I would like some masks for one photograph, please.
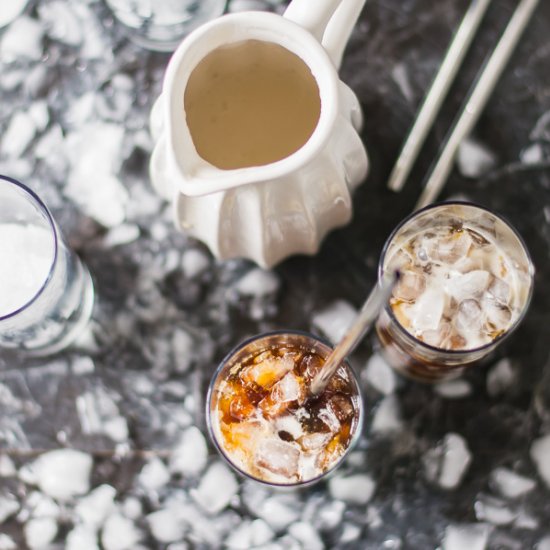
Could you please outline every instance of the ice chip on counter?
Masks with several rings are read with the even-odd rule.
[[[151,491],[155,491],[167,484],[170,479],[170,474],[167,467],[161,459],[157,457],[154,457],[146,463],[142,469],[138,477],[138,483],[144,488]]]
[[[35,137],[37,128],[36,124],[29,112],[17,111],[12,116],[8,126],[2,136],[0,143],[0,153],[9,157],[20,157],[25,151]]]
[[[33,518],[24,525],[24,531],[25,541],[28,547],[32,550],[45,548],[49,547],[50,543],[54,540],[58,532],[58,526],[56,521],[51,518]]]
[[[334,344],[340,341],[357,316],[357,310],[349,303],[343,300],[337,300],[318,312],[314,312],[312,319],[312,326],[319,331]]]
[[[477,519],[481,521],[485,521],[491,524],[499,526],[503,525],[507,525],[513,522],[517,518],[517,513],[507,506],[507,503],[499,499],[485,495],[482,495],[475,503],[474,507]]]
[[[453,380],[445,382],[434,385],[434,392],[443,397],[449,399],[458,399],[470,396],[472,393],[472,389],[471,385],[468,381],[464,380]]]
[[[133,521],[123,516],[120,513],[116,512],[109,515],[103,527],[101,534],[101,544],[105,550],[134,550],[137,545],[142,538],[142,533],[138,530]]]
[[[77,46],[81,44],[83,39],[84,33],[79,18],[71,4],[59,0],[37,6],[40,19],[45,22],[47,29],[47,33],[50,38],[71,46]]]
[[[146,516],[146,520],[152,535],[158,542],[165,543],[170,543],[180,540],[183,536],[186,529],[185,522],[182,517],[176,506],[170,506],[156,511]]]
[[[138,239],[141,231],[137,225],[125,223],[112,228],[107,233],[104,238],[103,242],[106,247],[115,247],[131,243]]]
[[[434,448],[429,450],[424,457],[424,470],[428,480],[436,483],[444,489],[453,489],[458,486],[466,473],[472,460],[472,456],[463,437],[455,433],[449,433],[444,437],[443,441]]]
[[[487,390],[490,396],[494,397],[503,393],[513,385],[517,377],[511,362],[508,358],[503,358],[496,363],[489,371],[487,377]]]
[[[542,147],[539,143],[535,143],[530,145],[521,151],[520,155],[520,159],[522,163],[528,165],[532,165],[540,163],[544,161],[544,151]]]
[[[239,294],[245,296],[262,297],[274,294],[279,289],[280,283],[279,279],[274,272],[265,270],[258,268],[254,268],[247,272],[236,284],[236,289]]]
[[[498,467],[491,472],[490,480],[493,487],[497,489],[499,493],[505,497],[515,499],[529,492],[536,487],[536,481],[516,473],[508,468]]]
[[[0,533],[0,550],[17,550],[17,546],[15,542],[11,537],[6,534]]]
[[[67,534],[66,541],[66,545],[65,550],[99,550],[98,539],[96,531],[88,526],[84,525],[77,525]]]
[[[267,498],[261,502],[257,509],[253,511],[258,517],[265,521],[272,530],[276,532],[280,531],[286,528],[292,523],[299,520],[300,516],[300,502],[291,494],[275,494]]]
[[[99,529],[105,522],[107,518],[113,511],[115,506],[114,501],[116,494],[115,488],[107,484],[103,484],[94,489],[87,495],[79,500],[75,507],[75,514],[83,524],[88,526],[93,529]]]
[[[325,546],[317,532],[311,524],[303,521],[299,521],[290,525],[288,529],[288,533],[299,542],[301,548],[305,550],[324,550]]]
[[[542,539],[541,539],[536,546],[535,550],[550,550],[550,534]]]
[[[231,501],[238,491],[238,484],[233,473],[222,462],[214,462],[208,469],[201,479],[197,488],[191,491],[191,495],[203,510],[210,514],[216,514],[222,511]]]
[[[330,495],[335,499],[354,504],[364,505],[370,501],[374,493],[376,486],[375,481],[369,476],[365,474],[357,474],[346,476],[337,474],[328,481]]]
[[[537,439],[533,442],[530,449],[530,455],[537,468],[539,475],[550,489],[550,434]]]
[[[397,384],[397,377],[395,373],[382,356],[381,354],[375,353],[369,359],[365,369],[362,373],[361,378],[385,396],[391,394],[395,391]]]
[[[28,0],[10,0],[10,2],[3,2],[0,7],[0,28],[1,28],[9,24],[17,18],[23,11],[28,3]]]
[[[533,129],[530,134],[529,138],[534,141],[539,140],[550,141],[550,111],[545,111],[537,121]]]
[[[182,433],[179,442],[175,447],[169,463],[169,469],[173,474],[190,475],[196,475],[202,471],[206,465],[208,452],[204,436],[198,428],[191,426]]]
[[[13,462],[10,457],[6,454],[0,454],[0,476],[5,478],[12,477],[16,475],[17,471]]]
[[[373,434],[386,434],[399,431],[403,428],[400,416],[400,409],[398,399],[393,395],[388,395],[379,404],[374,414],[371,427]]]
[[[457,160],[458,169],[463,176],[470,178],[478,178],[489,172],[496,164],[497,160],[493,152],[488,149],[485,145],[477,141],[470,139],[464,139],[461,144],[458,151]]]
[[[8,518],[13,515],[19,510],[20,506],[17,500],[13,495],[9,494],[0,494],[0,525]]]
[[[19,58],[25,58],[31,60],[39,60],[43,52],[43,48],[42,41],[44,33],[44,26],[35,19],[27,16],[21,16],[12,23],[4,32],[0,40],[0,59],[9,63]],[[17,2],[21,0],[10,0],[10,3],[14,1]]]
[[[186,278],[194,278],[199,276],[210,266],[210,260],[206,253],[196,248],[192,248],[184,251],[182,255],[182,268]]]
[[[89,454],[80,451],[69,449],[60,449],[44,453],[30,465],[35,477],[37,486],[45,493],[53,498],[62,501],[87,493],[89,489],[92,458]]]
[[[450,525],[446,528],[442,546],[442,550],[485,550],[487,547],[491,530],[490,526],[483,523],[473,524]]]

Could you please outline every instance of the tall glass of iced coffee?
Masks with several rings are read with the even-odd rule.
[[[458,201],[429,206],[409,216],[392,233],[384,248],[379,267],[379,276],[389,269],[399,269],[401,277],[393,292],[389,305],[382,313],[376,325],[384,356],[394,368],[406,376],[425,382],[438,382],[459,376],[467,366],[474,364],[489,353],[516,328],[527,310],[532,293],[534,268],[524,242],[513,227],[500,216],[477,205]]]
[[[343,363],[320,396],[309,399],[308,387],[331,351],[329,346],[309,334],[298,332],[275,332],[258,336],[241,344],[223,360],[212,380],[207,397],[207,422],[212,440],[222,455],[232,467],[245,476],[273,486],[303,486],[320,480],[340,464],[359,435],[363,416],[362,402],[356,377],[347,363]]]

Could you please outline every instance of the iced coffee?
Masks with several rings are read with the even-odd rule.
[[[393,292],[389,307],[382,314],[376,327],[386,357],[393,366],[405,374],[424,381],[438,381],[458,376],[466,365],[474,363],[495,348],[497,344],[515,328],[525,313],[531,296],[533,277],[533,267],[523,241],[512,227],[500,217],[480,207],[465,203],[447,203],[425,208],[404,221],[394,232],[386,245],[379,270],[399,269],[401,277]]]
[[[361,400],[356,379],[350,368],[343,363],[322,395],[313,399],[308,396],[308,387],[331,351],[329,347],[311,336],[301,333],[273,333],[255,338],[239,347],[222,363],[212,382],[207,402],[207,414],[212,438],[221,453],[235,469],[247,476],[268,484],[285,486],[306,484],[318,480],[336,467],[343,459],[358,434],[362,416]]]

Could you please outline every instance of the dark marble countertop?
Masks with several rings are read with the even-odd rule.
[[[90,267],[96,282],[97,302],[89,332],[69,351],[43,360],[19,361],[0,354],[0,549],[44,548],[82,550],[222,548],[309,549],[550,549],[550,51],[550,4],[542,1],[449,180],[442,198],[461,197],[492,208],[509,218],[526,240],[537,269],[534,300],[521,326],[484,365],[471,370],[462,380],[434,388],[399,379],[378,357],[368,336],[350,360],[360,374],[368,412],[363,437],[344,465],[330,481],[300,492],[276,493],[236,477],[224,467],[207,440],[202,413],[206,386],[216,365],[229,349],[249,335],[277,328],[302,329],[334,337],[350,319],[375,281],[378,257],[388,233],[413,208],[424,177],[479,68],[498,39],[517,1],[494,1],[403,193],[395,195],[385,185],[394,160],[468,1],[368,0],[347,50],[340,75],[358,94],[365,113],[364,140],[372,163],[369,177],[354,195],[354,218],[349,225],[330,234],[316,257],[294,257],[266,272],[245,261],[216,262],[202,245],[173,229],[170,208],[153,193],[146,174],[152,143],[148,131],[148,114],[158,92],[169,55],[148,52],[128,41],[99,0],[35,0],[15,22],[0,31],[0,172],[25,182],[45,199],[71,244]],[[279,2],[232,0],[230,9],[253,7],[281,10]],[[87,162],[98,170],[82,175]]]

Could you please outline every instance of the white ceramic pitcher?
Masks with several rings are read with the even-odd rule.
[[[314,254],[327,232],[348,222],[352,213],[351,192],[367,177],[368,159],[358,132],[362,124],[361,109],[356,96],[337,76],[345,45],[366,0],[292,0],[283,16],[265,12],[244,12],[222,16],[204,25],[189,35],[176,50],[167,68],[162,93],[151,112],[151,127],[155,145],[150,165],[150,174],[153,186],[163,197],[174,202],[177,225],[208,245],[215,256],[221,259],[247,258],[264,267],[270,267],[289,255],[300,253]],[[251,39],[276,43],[297,55],[308,65],[318,85],[321,102],[321,112],[316,128],[307,142],[298,151],[283,159],[266,165],[227,170],[217,168],[200,157],[196,150],[186,123],[183,98],[187,82],[192,71],[205,56],[218,47]]]

